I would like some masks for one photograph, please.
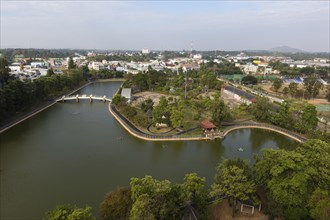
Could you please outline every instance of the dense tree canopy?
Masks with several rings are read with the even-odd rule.
[[[116,190],[108,193],[105,197],[100,206],[100,210],[101,218],[104,220],[124,220],[128,219],[130,212],[131,206],[132,208],[131,192],[129,188],[117,188]]]
[[[68,71],[62,75],[53,74],[49,74],[49,76],[43,76],[39,78],[32,81],[20,81],[19,79],[8,77],[8,68],[2,65],[7,65],[7,61],[3,60],[0,62],[1,66],[0,69],[1,71],[0,80],[2,80],[0,88],[0,123],[23,111],[27,110],[33,106],[55,98],[60,96],[64,94],[81,85],[85,80],[82,73],[80,69],[76,69]]]
[[[253,182],[252,183],[252,178],[251,171],[246,162],[240,159],[233,159],[229,160],[225,160],[220,163],[217,167],[214,183],[212,187],[211,195],[221,197],[225,196],[229,199],[232,204],[233,210],[233,215],[234,217],[234,212],[237,200],[246,201],[251,200],[255,192],[255,186]]]
[[[283,217],[287,219],[302,219],[309,215],[309,211],[306,205],[313,191],[319,188],[329,191],[330,179],[330,144],[319,140],[309,140],[294,151],[276,150],[264,150],[261,156],[259,156],[254,166],[255,178],[258,185],[265,190],[268,199],[268,203],[274,205],[268,208],[268,211],[272,216]]]
[[[43,220],[96,220],[96,219],[91,213],[91,207],[87,206],[84,208],[79,208],[75,206],[69,205],[61,205],[63,206],[58,206],[53,210],[48,212],[44,218]]]
[[[245,76],[244,76],[241,81],[242,81],[242,84],[251,84],[253,85],[257,84],[258,81],[256,77],[249,75]]]

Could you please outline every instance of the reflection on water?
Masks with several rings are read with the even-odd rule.
[[[168,179],[174,182],[181,182],[186,173],[195,172],[199,175],[206,177],[208,186],[212,183],[215,167],[222,158],[231,158],[238,157],[252,161],[254,153],[259,153],[261,149],[273,147],[287,147],[293,145],[295,142],[279,134],[257,129],[244,129],[233,131],[222,140],[204,141],[148,142],[129,135],[108,112],[108,104],[83,102],[74,103],[59,103],[35,116],[8,130],[0,135],[1,147],[0,161],[1,165],[1,219],[40,219],[44,213],[59,204],[77,204],[78,206],[91,205],[95,214],[98,212],[98,206],[106,192],[114,189],[118,186],[127,186],[131,177],[142,177],[148,174],[160,179]],[[95,83],[79,91],[80,94],[90,94],[112,96],[119,88],[120,82]],[[238,151],[239,147],[245,148],[243,152]],[[20,213],[16,208],[20,206]]]

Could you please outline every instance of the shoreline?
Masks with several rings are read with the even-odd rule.
[[[98,79],[93,82],[123,82],[126,80],[123,78],[110,78],[108,79]]]
[[[0,134],[11,128],[20,123],[30,118],[48,108],[52,106],[57,103],[56,98],[51,102],[47,104],[42,105],[31,111],[29,111],[24,114],[23,115],[16,118],[10,122],[7,123],[0,127]],[[74,90],[67,93],[64,96],[70,95],[83,88],[95,82],[87,82],[87,83]]]
[[[147,134],[142,131],[134,126],[127,118],[120,114],[116,108],[114,112],[112,108],[111,103],[109,103],[108,108],[109,111],[112,115],[122,126],[127,132],[136,137],[143,140],[152,141],[182,141],[205,140],[209,140],[222,139],[229,133],[234,130],[247,128],[269,130],[283,135],[300,143],[305,142],[307,138],[293,132],[274,126],[267,125],[261,124],[243,124],[228,128],[223,131],[223,135],[220,137],[204,137],[200,136],[190,137],[183,137],[170,135],[170,136],[165,137],[154,135]],[[131,123],[131,125],[127,124],[125,121],[126,119],[128,123]]]

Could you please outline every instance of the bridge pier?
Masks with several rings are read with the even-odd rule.
[[[103,96],[103,101],[105,104],[106,100],[106,96]]]

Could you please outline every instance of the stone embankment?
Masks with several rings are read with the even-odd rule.
[[[18,117],[14,120],[8,123],[7,123],[0,127],[0,133],[1,133],[18,124],[22,122],[31,117],[52,106],[57,102],[55,98],[53,101],[50,101],[43,105],[38,107],[38,108],[27,113],[23,115]],[[93,82],[88,82],[82,86],[64,95],[66,96],[70,95],[83,88],[92,83]]]
[[[212,140],[218,138],[223,138],[230,132],[238,129],[251,128],[255,128],[273,131],[284,135],[299,142],[304,142],[308,139],[301,135],[287,130],[276,126],[266,124],[256,123],[250,123],[230,124],[226,125],[229,126],[221,132],[218,132],[217,135],[197,136],[198,135],[193,136],[189,136],[182,134],[166,135],[148,134],[143,132],[139,129],[120,113],[113,104],[109,103],[108,107],[110,112],[117,121],[131,134],[136,137],[144,140],[153,141],[167,141],[190,140]]]

